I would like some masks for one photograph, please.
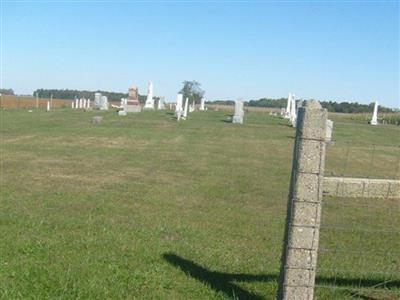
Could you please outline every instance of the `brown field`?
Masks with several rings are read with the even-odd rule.
[[[0,98],[0,106],[7,109],[24,108],[36,108],[37,103],[36,102],[36,98],[31,96],[18,96],[2,95]],[[67,99],[57,99],[53,98],[52,102],[52,106],[60,108],[63,107],[71,107],[71,103],[72,99],[71,100]],[[38,98],[38,108],[46,108],[47,102],[51,100],[50,98]]]
[[[37,104],[36,103],[36,98],[32,96],[20,96],[2,95],[0,98],[0,107],[6,109],[29,108],[36,108]],[[60,99],[52,98],[52,108],[65,108],[63,107],[70,108],[72,103],[73,99]],[[51,101],[51,98],[38,98],[38,108],[46,108],[47,101]],[[118,105],[120,104],[116,102],[108,101],[112,104]]]

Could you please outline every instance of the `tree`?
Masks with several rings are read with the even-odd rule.
[[[0,89],[0,94],[5,95],[14,95],[14,93],[13,89]]]
[[[78,90],[60,89],[38,89],[34,91],[33,95],[39,94],[39,97],[50,98],[52,94],[54,98],[61,99],[74,99],[75,97],[82,98],[82,97],[87,98],[94,99],[95,91]],[[125,93],[116,92],[102,91],[98,90],[102,95],[107,96],[109,101],[120,101],[121,98],[127,98],[129,94]],[[145,101],[146,97],[139,95],[140,102]]]
[[[183,95],[183,99],[184,99],[188,98],[190,102],[194,101],[195,103],[199,103],[205,92],[201,89],[201,85],[199,82],[192,80],[194,81],[184,81],[183,84],[183,88],[178,92]]]

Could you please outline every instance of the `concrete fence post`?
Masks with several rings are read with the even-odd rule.
[[[280,279],[278,293],[278,300],[312,300],[313,298],[319,239],[319,231],[321,214],[322,188],[324,171],[326,136],[327,111],[321,107],[318,101],[311,100],[305,102],[303,106],[299,108],[298,113],[291,179],[287,210],[284,242],[281,263]]]

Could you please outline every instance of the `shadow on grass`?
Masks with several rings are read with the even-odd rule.
[[[260,281],[265,282],[278,280],[278,274],[261,274],[227,273],[211,271],[191,261],[181,257],[173,253],[164,253],[163,257],[167,262],[183,271],[187,275],[194,278],[218,292],[222,292],[233,299],[247,299],[260,300],[265,298],[253,292],[248,291],[236,285],[233,281],[246,282],[253,282]],[[361,296],[353,293],[358,288],[373,288],[381,285],[382,280],[372,279],[359,281],[359,279],[349,278],[340,278],[318,277],[316,281],[316,286],[328,288],[336,286],[341,286],[346,287],[342,290],[347,294]],[[400,280],[395,280],[385,284],[385,288],[400,288]],[[377,299],[363,294],[364,299]]]
[[[245,290],[230,281],[246,281],[250,282],[255,281],[268,281],[277,279],[277,275],[266,275],[236,274],[216,272],[210,271],[191,261],[178,256],[172,253],[164,253],[163,258],[170,264],[181,269],[186,274],[198,280],[204,284],[210,286],[213,290],[223,292],[229,297],[240,299],[255,299],[253,300],[264,299],[261,296]]]

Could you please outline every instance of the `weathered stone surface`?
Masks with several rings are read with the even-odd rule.
[[[400,199],[400,180],[382,179],[358,178],[334,177],[324,177],[323,184],[323,191],[324,195],[342,197],[346,197],[350,198],[354,197],[365,198],[379,198],[396,199]]]
[[[319,213],[320,215],[320,205],[317,203],[310,202],[294,201],[293,206],[293,217],[292,222],[295,224],[300,224],[310,226],[314,226],[316,223],[316,218],[317,220]]]
[[[287,261],[287,265],[289,265],[293,268],[304,269],[312,268],[316,268],[316,266],[317,252],[311,250],[301,249],[291,249],[291,255],[289,255]]]
[[[319,239],[319,229],[321,213],[322,192],[326,139],[327,111],[323,109],[317,101],[306,101],[303,107],[298,108],[296,136],[291,179],[290,195],[288,201],[288,208],[285,232],[284,248],[282,257],[280,282],[279,286],[278,299],[288,299],[311,300],[313,296]]]
[[[129,87],[128,92],[128,100],[137,100],[137,101],[139,100],[138,95],[138,88],[134,85],[133,85]]]
[[[333,125],[333,121],[328,119],[326,125],[326,139],[327,143],[332,143],[332,139]]]
[[[101,116],[96,116],[92,117],[92,124],[98,124],[102,122],[103,121],[103,117]]]
[[[319,182],[323,177],[317,174],[309,173],[299,173],[297,177],[297,180],[298,184],[295,191],[294,196],[297,200],[302,201],[312,201],[312,199],[316,199],[321,192]]]
[[[128,88],[128,99],[124,98],[121,102],[125,112],[128,113],[136,113],[141,112],[142,108],[140,104],[139,99],[138,88],[134,85],[133,85]]]
[[[311,290],[307,287],[289,286],[286,287],[286,292],[285,299],[288,300],[312,300],[313,298],[313,291],[309,291]]]
[[[310,283],[311,279],[309,274],[311,273],[303,271],[306,269],[289,268],[286,271],[287,286],[307,287]],[[303,298],[298,298],[301,299]]]
[[[315,244],[315,240],[319,235],[319,230],[318,228],[308,227],[304,227],[297,225],[296,226],[292,225],[289,234],[291,235],[291,239],[289,240],[288,245],[291,248],[313,249],[318,250],[315,248],[316,242]]]
[[[319,172],[321,165],[321,160],[320,160],[323,144],[322,146],[320,141],[314,140],[303,139],[298,145],[299,149],[299,153],[297,161],[297,168],[299,172],[315,174],[319,174]]]
[[[235,101],[235,108],[234,115],[232,118],[232,123],[236,123],[241,124],[243,123],[244,110],[243,109],[243,101],[239,99],[240,100]]]
[[[118,111],[118,115],[121,116],[126,116],[127,114],[127,112],[123,110],[119,110],[121,111]]]

